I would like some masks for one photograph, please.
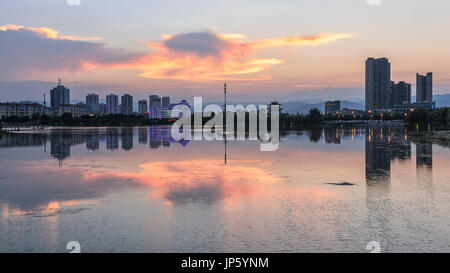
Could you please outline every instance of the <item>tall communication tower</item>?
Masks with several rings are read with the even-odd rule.
[[[224,156],[224,160],[225,166],[227,163],[227,140],[226,125],[227,127],[226,120],[227,114],[226,110],[227,100],[227,85],[228,84],[224,83],[224,107],[225,119],[225,123],[223,127],[224,129],[224,149],[225,147]]]
[[[227,95],[227,85],[228,84],[224,83],[224,112],[226,113]]]

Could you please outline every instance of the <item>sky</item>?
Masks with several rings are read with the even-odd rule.
[[[123,0],[1,0],[0,5],[0,101],[25,100],[40,100],[61,77],[64,85],[71,89],[71,100],[83,100],[87,93],[94,92],[104,97],[107,93],[123,94],[130,93],[137,99],[148,98],[149,94],[169,95],[174,101],[201,95],[205,101],[216,101],[222,98],[223,81],[228,83],[230,100],[239,101],[299,100],[312,99],[364,99],[364,62],[367,57],[388,57],[392,66],[392,81],[404,80],[413,84],[413,96],[416,73],[434,72],[434,94],[450,93],[450,38],[446,30],[450,24],[450,1],[446,0],[276,0],[167,0],[163,1]]]

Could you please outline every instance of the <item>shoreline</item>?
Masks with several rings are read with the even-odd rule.
[[[364,127],[370,126],[368,127],[407,127],[406,121],[402,120],[389,120],[385,121],[379,120],[336,120],[334,121],[326,121],[322,123],[322,125],[333,126],[348,126],[350,125]]]
[[[410,138],[420,143],[428,143],[435,144],[446,147],[450,147],[450,130],[446,129],[448,130],[434,131],[430,131],[420,135],[411,135]]]
[[[420,129],[409,127],[402,121],[367,121],[363,122],[359,121],[360,122],[328,122],[315,125],[302,127],[297,129],[279,129],[280,133],[300,131],[332,128],[341,127],[351,127],[359,129],[372,128],[393,128],[397,129],[402,128],[406,129],[410,132],[421,132],[434,139],[443,139],[450,140],[450,130],[447,128],[425,129],[425,127]],[[76,130],[116,128],[136,128],[159,127],[168,127],[172,124],[153,124],[151,125],[109,125],[73,126],[64,126],[60,125],[50,126],[16,127],[6,127],[0,128],[0,133],[16,133],[39,132],[51,130],[63,130],[67,129]],[[190,130],[201,130],[203,127],[190,126]],[[226,129],[228,131],[234,131]],[[418,137],[418,135],[414,136],[414,137]]]

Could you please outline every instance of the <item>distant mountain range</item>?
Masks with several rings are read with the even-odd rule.
[[[279,102],[282,106],[282,112],[285,113],[295,114],[299,113],[300,114],[304,114],[308,113],[310,109],[317,108],[323,112],[324,110],[324,106],[325,102],[318,100],[307,100],[303,101],[299,101]],[[349,101],[345,100],[341,102],[341,108],[345,108],[363,110],[364,108],[364,102],[356,101],[358,102]],[[245,106],[251,104],[257,105],[264,104],[268,104],[271,102],[238,102],[228,101],[227,104],[232,105],[236,105],[241,104]],[[223,102],[205,102],[204,105],[209,104],[215,104],[223,106]]]
[[[293,101],[295,102],[290,102],[282,103],[283,112],[286,113],[295,114],[299,113],[300,114],[304,114],[308,113],[310,109],[316,108],[320,110],[322,112],[324,112],[325,108],[325,102],[309,103],[302,102],[298,101]],[[347,108],[351,109],[364,110],[364,103],[348,101],[344,100],[342,101],[341,102],[341,108]]]
[[[310,109],[316,108],[323,112],[325,107],[325,101],[315,100],[306,100],[304,101],[297,101],[281,102],[284,113],[297,114],[304,114],[308,113]],[[357,100],[353,101],[347,100],[341,100],[341,109],[346,108],[360,110],[365,110],[365,100]],[[432,95],[436,103],[436,107],[450,107],[450,94],[445,94],[441,95]],[[228,102],[228,104],[240,104],[244,105],[253,104],[258,105],[262,102],[238,102],[240,103],[232,102]],[[223,102],[211,102],[222,106]],[[412,99],[413,103],[416,99],[413,95]]]
[[[324,108],[325,102],[323,101],[314,102],[314,103],[308,102],[310,103],[299,101],[294,101],[292,102],[288,102],[282,103],[283,112],[293,114],[304,114],[308,113],[310,109],[316,108],[323,112],[324,112]],[[364,100],[358,101],[341,100],[341,109],[344,108],[363,110],[365,109],[365,104]],[[433,98],[436,103],[436,108],[443,107],[450,107],[450,94],[445,94],[441,95],[433,95]],[[413,95],[412,99],[413,103],[416,99]]]
[[[282,103],[283,112],[293,114],[299,113],[302,114],[308,113],[310,109],[316,108],[323,112],[324,110],[324,106],[325,102],[321,101],[310,103],[299,101],[294,101],[292,102],[288,102]],[[359,101],[355,101],[341,100],[341,108],[345,108],[361,110],[365,110],[365,104],[364,100]],[[441,95],[433,95],[433,98],[436,103],[436,108],[443,107],[450,107],[450,94],[445,94]],[[413,103],[416,99],[413,95],[412,99]]]
[[[450,94],[444,94],[442,95],[433,95],[433,99],[436,103],[436,107],[450,107]],[[415,96],[413,96],[412,99],[412,101],[414,101],[416,100]]]

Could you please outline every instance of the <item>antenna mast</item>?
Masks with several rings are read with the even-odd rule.
[[[227,99],[226,94],[227,96],[227,85],[228,84],[224,83],[224,105],[225,119],[225,123],[223,129],[224,127],[224,143],[225,149],[224,156],[224,160],[225,166],[227,163],[227,138],[226,129],[227,123],[226,125],[227,110],[226,112]]]
[[[224,110],[226,114],[226,110],[227,96],[227,85],[228,84],[224,83],[224,104],[225,102],[224,109]]]

